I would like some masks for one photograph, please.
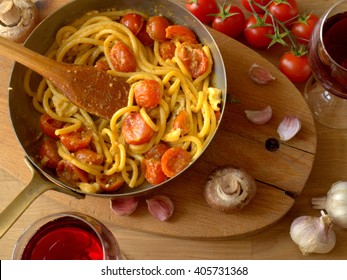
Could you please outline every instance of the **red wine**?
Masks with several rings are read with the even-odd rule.
[[[322,38],[320,36],[320,31],[321,25],[319,20],[312,34],[309,45],[309,61],[314,75],[320,82],[323,87],[329,92],[335,95],[343,98],[347,98],[347,70],[346,66],[347,60],[347,37],[345,36],[347,29],[347,12],[343,12],[330,17],[323,23]]]
[[[22,259],[29,260],[101,260],[104,258],[102,245],[100,240],[92,228],[84,222],[72,217],[62,217],[46,224],[39,229],[33,236],[28,243],[22,255]]]
[[[338,14],[328,19],[324,25],[323,34],[323,41],[326,49],[331,58],[338,64],[343,67],[347,69],[347,12]]]

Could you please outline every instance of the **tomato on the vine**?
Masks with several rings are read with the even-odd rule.
[[[264,48],[268,47],[272,40],[269,36],[269,35],[273,35],[275,33],[273,25],[270,17],[263,18],[263,15],[257,15],[259,16],[252,15],[246,22],[246,23],[244,31],[244,35],[249,44],[256,48]]]
[[[297,7],[297,2],[294,0],[274,0],[269,4],[268,9],[269,13],[270,13],[278,20],[288,26],[290,24],[295,20],[299,13]]]
[[[288,79],[294,83],[298,83],[306,81],[310,76],[311,74],[311,67],[310,67],[308,59],[307,54],[300,55],[290,51],[291,52],[287,52],[280,58],[279,67],[279,68],[283,74],[284,73]]]
[[[302,44],[308,44],[310,37],[315,26],[319,19],[315,14],[311,14],[307,15],[299,16],[298,20],[293,23],[291,27],[291,31],[294,36],[295,36],[297,41]]]
[[[214,15],[215,16],[212,23],[212,27],[216,30],[221,32],[233,38],[234,38],[240,35],[243,31],[245,23],[245,17],[241,9],[240,9],[236,6],[230,4],[223,7],[224,6],[219,6],[219,13]]]
[[[215,0],[187,0],[185,5],[186,9],[199,19],[202,23],[208,23],[212,21],[214,17],[210,15],[215,14],[218,12],[218,8],[217,1]]]
[[[252,6],[249,1],[250,0],[242,0],[242,4],[245,9],[250,12],[256,12],[258,14],[264,14],[265,12],[265,11],[256,5],[257,4],[259,4],[259,5],[264,7],[272,0],[253,0],[254,4],[253,2]]]

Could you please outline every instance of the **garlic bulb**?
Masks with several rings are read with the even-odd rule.
[[[347,228],[347,181],[338,181],[332,185],[326,196],[327,197],[315,198],[312,199],[313,208],[318,209],[325,209],[332,220],[337,225],[343,228]]]
[[[293,241],[297,244],[304,255],[311,253],[327,253],[331,251],[334,247],[336,243],[336,237],[335,233],[332,228],[332,221],[329,216],[322,211],[322,216],[320,217],[302,216],[295,219],[292,223],[290,229],[290,235]]]

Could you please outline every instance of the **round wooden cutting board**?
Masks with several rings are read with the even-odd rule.
[[[129,217],[118,217],[110,210],[110,200],[90,196],[79,200],[63,194],[50,191],[46,194],[57,200],[70,205],[77,210],[126,228],[179,238],[203,239],[212,238],[235,238],[263,230],[280,220],[291,208],[304,187],[313,165],[316,149],[316,132],[313,118],[305,101],[294,85],[272,64],[257,53],[235,40],[211,30],[212,34],[219,45],[225,64],[228,78],[228,92],[236,102],[227,104],[220,128],[207,150],[189,170],[157,191],[140,198],[139,208]],[[208,176],[215,168],[227,164],[246,169],[257,181],[258,191],[251,203],[241,211],[231,214],[225,214],[211,208],[207,204],[203,196],[203,189]],[[25,183],[29,180],[30,174],[23,160],[24,155],[11,127],[7,113],[2,120],[0,132],[1,146],[0,167],[4,169]],[[286,142],[282,142],[276,151],[266,150],[265,143],[268,138],[280,139],[276,131],[279,124],[286,115],[295,115],[302,121],[302,128],[294,138]],[[168,222],[161,222],[155,219],[149,214],[145,199],[156,194],[169,195],[175,206],[174,214]],[[249,78],[248,71],[253,63],[266,67],[276,79],[265,86],[257,84]],[[273,115],[270,121],[263,125],[254,125],[246,119],[244,110],[263,110],[268,104],[272,107]],[[1,113],[7,111],[7,96],[1,95],[0,106]],[[5,86],[5,82],[1,81],[1,91]]]
[[[218,238],[237,237],[262,230],[281,219],[290,209],[294,205],[294,200],[301,192],[310,173],[314,160],[316,148],[316,133],[313,119],[304,99],[294,85],[288,81],[276,67],[258,54],[237,41],[212,30],[211,31],[221,50],[225,64],[228,77],[228,92],[237,103],[231,103],[227,104],[220,128],[209,147],[201,158],[186,172],[176,179],[157,191],[141,198],[139,207],[132,216],[124,217],[115,216],[110,209],[109,201],[90,197],[83,200],[67,199],[65,195],[55,193],[54,197],[62,201],[67,201],[77,210],[93,214],[101,218],[105,218],[116,224],[127,228],[182,238]],[[232,214],[225,214],[211,208],[206,204],[203,194],[203,189],[208,176],[214,168],[227,164],[245,169],[257,179],[258,191],[253,201],[240,212]],[[296,136],[287,142],[280,142],[279,150],[273,151],[266,150],[265,141],[270,138],[280,139],[277,133],[278,125],[286,115],[293,115],[299,117],[302,123],[302,128]],[[145,199],[156,194],[163,194],[168,196],[173,200],[175,207],[174,216],[167,222],[161,222],[156,220],[149,214]],[[266,85],[258,85],[249,78],[248,71],[253,63],[263,66],[275,76],[275,80]],[[244,109],[261,110],[268,105],[272,107],[273,115],[270,121],[263,125],[254,125],[246,119]]]

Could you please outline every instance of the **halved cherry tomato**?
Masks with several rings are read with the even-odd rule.
[[[315,14],[310,14],[306,16],[299,17],[297,21],[294,22],[291,26],[291,31],[296,38],[299,43],[307,45],[311,36],[313,30],[315,26],[319,19]]]
[[[95,67],[106,72],[106,71],[110,70],[109,66],[106,61],[99,60],[95,63]]]
[[[152,46],[154,44],[154,40],[150,37],[146,29],[147,23],[144,23],[141,29],[137,34],[136,36],[141,43],[146,46]]]
[[[161,161],[162,169],[164,173],[167,177],[172,177],[179,173],[181,171],[186,167],[187,167],[190,162],[190,155],[185,149],[178,147],[172,147],[166,151],[162,157]]]
[[[141,168],[144,175],[147,181],[152,184],[155,185],[159,184],[163,182],[169,178],[163,172],[160,159],[151,158],[149,159],[144,159],[142,162]]]
[[[68,150],[73,152],[78,150],[81,149],[88,147],[92,140],[92,131],[86,128],[81,128],[76,131],[67,134],[63,134],[59,137],[61,142]]]
[[[274,0],[269,4],[268,9],[268,11],[277,19],[283,23],[288,26],[294,21],[298,15],[298,13],[297,4],[295,0]]]
[[[138,33],[141,29],[144,23],[144,19],[141,15],[134,13],[130,13],[125,15],[121,18],[120,23],[128,27],[133,34],[135,35],[139,34]]]
[[[166,31],[165,33],[166,28],[170,25],[169,20],[162,16],[153,16],[148,19],[146,26],[146,30],[149,35],[153,40],[157,41],[162,42],[166,40]]]
[[[253,0],[254,3],[257,3],[251,5],[249,1],[250,0],[242,0],[242,4],[246,10],[252,13],[255,12],[258,14],[263,14],[266,12],[255,4],[259,4],[259,5],[264,7],[272,0]]]
[[[150,141],[154,133],[152,129],[146,122],[143,118],[140,113],[136,112],[128,115],[125,120],[123,125],[122,126],[122,132],[124,136],[126,143],[131,144],[138,145],[146,143]]]
[[[188,112],[185,110],[183,110],[179,112],[179,113],[176,117],[173,123],[173,129],[181,129],[181,136],[185,135],[185,134],[189,133],[190,129],[190,124]]]
[[[184,26],[180,25],[171,25],[167,27],[165,31],[166,33],[166,38],[170,39],[174,41],[177,40],[180,42],[188,42],[193,44],[197,44],[199,42],[198,41],[194,32],[190,29]]]
[[[56,169],[61,159],[60,155],[59,157],[56,141],[52,139],[45,139],[41,145],[39,151],[40,161],[43,166],[46,167],[53,169]]]
[[[130,49],[123,42],[119,41],[117,41],[111,49],[110,52],[110,56],[111,62],[115,69],[120,72],[132,72],[136,71],[137,65],[136,59],[134,55]]]
[[[149,108],[155,108],[160,102],[162,94],[162,91],[159,82],[155,80],[142,80],[135,85],[134,90],[134,94],[136,102],[140,107]]]
[[[103,155],[99,154],[95,152],[90,149],[80,149],[75,152],[75,157],[79,160],[85,163],[95,165],[99,165],[102,163],[104,159]]]
[[[123,186],[124,180],[121,174],[119,173],[115,173],[111,175],[96,176],[96,181],[99,185],[102,190],[108,192],[113,192]]]
[[[202,75],[207,71],[208,67],[208,59],[200,44],[192,44],[187,42],[183,42],[178,48],[178,56],[181,60],[194,79]]]
[[[186,9],[199,19],[202,23],[208,23],[212,21],[213,17],[212,15],[217,13],[218,11],[217,1],[215,0],[187,0],[185,5]]]
[[[264,48],[268,47],[272,40],[268,35],[273,35],[275,32],[272,23],[271,19],[268,15],[264,20],[263,15],[259,15],[260,20],[259,23],[257,19],[253,14],[246,22],[244,33],[244,35],[249,44],[256,48]]]
[[[40,118],[40,126],[44,134],[51,138],[59,139],[58,138],[60,137],[54,133],[56,130],[61,128],[64,126],[64,122],[59,121],[50,117],[47,113],[43,113]]]
[[[70,184],[75,185],[80,182],[84,182],[84,183],[88,182],[88,173],[83,170],[82,170],[71,163],[65,160],[61,160],[58,165],[56,169],[58,177],[64,182]]]
[[[148,151],[144,154],[144,157],[147,159],[152,159],[150,158],[157,159],[161,159],[161,158],[165,152],[169,149],[169,147],[166,143],[162,142],[159,143],[155,145]]]
[[[172,41],[164,41],[166,42],[161,42],[159,45],[159,50],[160,56],[161,56],[163,60],[170,59],[172,59],[173,58],[175,54],[176,46]]]

